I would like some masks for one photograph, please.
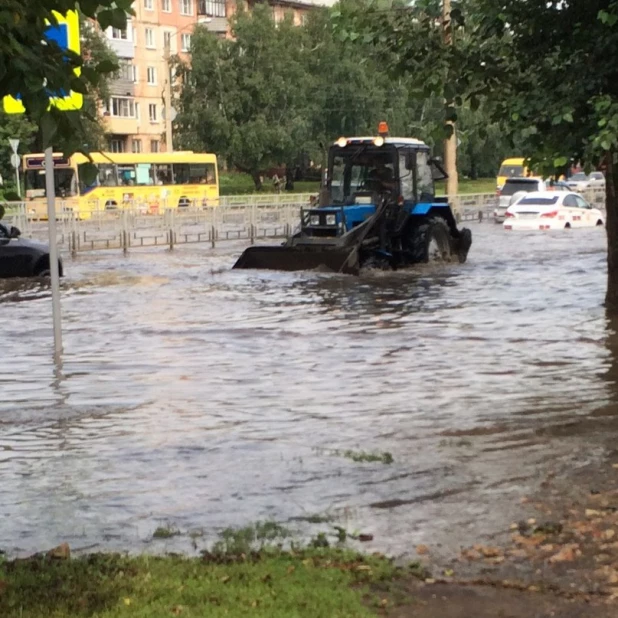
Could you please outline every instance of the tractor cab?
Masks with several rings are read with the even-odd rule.
[[[347,232],[374,214],[378,205],[384,202],[410,210],[417,203],[432,203],[435,199],[434,182],[447,177],[439,161],[431,158],[429,147],[421,141],[413,138],[389,138],[386,123],[380,123],[379,135],[375,137],[340,137],[329,149],[328,168],[323,181],[319,208],[304,210],[301,215],[301,228],[305,234],[316,236],[337,236]]]

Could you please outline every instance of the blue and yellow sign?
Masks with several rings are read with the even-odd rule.
[[[58,24],[50,24],[45,32],[45,40],[54,41],[61,48],[80,54],[79,18],[76,11],[68,11],[66,16],[53,12]],[[50,95],[50,105],[55,107],[62,111],[72,111],[81,109],[83,102],[83,94],[72,91],[68,94],[62,92],[57,95]],[[25,109],[18,97],[5,96],[3,101],[5,113],[16,114],[24,113]],[[79,75],[81,71],[77,67],[74,74]]]

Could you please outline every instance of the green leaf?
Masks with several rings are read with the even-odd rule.
[[[563,120],[563,116],[561,115],[557,115],[552,118],[552,125],[556,126],[561,124]]]
[[[101,11],[97,14],[97,20],[102,30],[106,30],[109,27],[113,25],[114,19],[113,11],[110,8],[105,10]]]
[[[58,125],[56,119],[53,114],[48,112],[41,117],[40,126],[42,135],[43,147],[44,149],[53,145],[53,141],[58,129]]]
[[[87,185],[93,185],[96,180],[98,173],[98,169],[96,165],[92,163],[86,163],[81,166],[79,172],[80,177],[80,181],[82,181]]]
[[[515,112],[513,112],[511,116],[512,120],[516,122],[517,121],[518,121],[520,117],[519,113]]]
[[[118,71],[119,67],[118,63],[112,60],[106,59],[98,63],[95,68],[96,72],[100,74],[109,73],[113,73]]]
[[[553,163],[556,168],[560,168],[566,166],[568,163],[568,158],[564,156],[560,156],[562,157],[555,158],[553,162]]]
[[[454,122],[457,120],[457,110],[453,107],[447,107],[445,116],[447,121]]]
[[[573,113],[568,112],[568,113],[563,114],[562,119],[563,117],[563,120],[569,123],[573,123],[574,121],[572,114]]]
[[[89,94],[88,88],[84,80],[76,76],[71,79],[71,90],[78,93],[85,95]]]
[[[602,128],[603,127],[607,125],[607,119],[605,118],[601,118],[598,122],[598,126]]]

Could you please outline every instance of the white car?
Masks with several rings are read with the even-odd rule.
[[[602,226],[605,221],[603,213],[599,210],[593,207],[578,194],[573,192],[563,192],[541,191],[524,195],[506,210],[503,226],[504,230],[548,230],[572,228]]]
[[[570,177],[566,182],[572,191],[581,191],[593,187],[605,187],[605,178],[603,172],[595,171],[587,175],[583,172],[579,172]]]
[[[498,204],[493,213],[495,223],[502,223],[505,217],[505,213],[508,207],[516,201],[520,197],[526,193],[546,190],[546,184],[541,178],[519,177],[511,177],[506,180],[504,185],[498,193]]]

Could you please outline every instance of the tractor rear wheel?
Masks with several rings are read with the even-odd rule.
[[[447,223],[441,217],[436,217],[428,220],[414,230],[411,242],[411,248],[414,258],[414,262],[426,263],[433,262],[446,262],[451,261],[452,255],[452,250],[450,232]]]

